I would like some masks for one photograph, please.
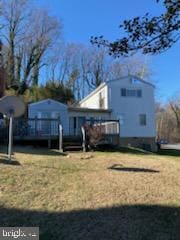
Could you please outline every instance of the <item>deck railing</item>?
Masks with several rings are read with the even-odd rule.
[[[16,118],[18,119],[14,119],[13,126],[13,135],[16,137],[33,137],[40,136],[38,137],[53,136],[58,136],[59,134],[59,129],[60,119],[52,119],[40,118],[42,119],[36,118]],[[99,133],[101,135],[119,135],[120,130],[119,125],[119,121],[117,120],[87,120],[81,125],[83,126],[79,126],[80,130],[80,135],[81,133],[81,127],[84,126],[86,130],[87,131],[91,132],[91,134],[95,133]]]
[[[87,126],[91,129],[93,129],[101,132],[101,134],[108,135],[119,135],[120,131],[119,120],[87,120],[85,124]]]
[[[84,126],[86,134],[86,137],[88,144],[89,145],[93,147],[93,146],[97,146],[99,144],[107,144],[118,145],[119,143],[119,137],[120,133],[119,120],[90,120],[89,122],[88,120]]]
[[[59,134],[59,123],[60,123],[59,119],[46,119],[44,118],[40,119],[36,118],[32,118],[24,119],[26,118],[23,118],[19,119],[14,119],[13,130],[13,134],[15,137],[38,136],[58,136]]]

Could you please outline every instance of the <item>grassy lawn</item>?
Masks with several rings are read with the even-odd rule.
[[[61,239],[74,240],[78,239],[137,240],[180,240],[180,155],[169,152],[157,154],[145,154],[141,152],[133,151],[112,152],[72,153],[67,155],[61,154],[54,150],[41,149],[26,147],[16,147],[14,158],[17,161],[15,165],[7,164],[5,155],[0,146],[0,226],[40,226],[40,239],[46,240]]]

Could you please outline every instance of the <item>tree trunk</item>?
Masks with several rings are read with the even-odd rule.
[[[33,69],[33,76],[32,85],[34,86],[38,86],[39,74],[39,68],[38,64],[36,64]]]
[[[10,41],[8,54],[7,69],[8,81],[8,85],[10,86],[14,84],[15,77],[14,75],[15,71],[15,67],[13,66],[15,66],[14,55],[14,42],[13,35],[11,32],[9,37],[10,39]]]
[[[0,98],[4,96],[5,92],[5,70],[3,65],[3,61],[2,48],[2,44],[0,40]]]

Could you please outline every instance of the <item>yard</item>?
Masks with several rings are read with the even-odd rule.
[[[179,153],[166,152],[161,155],[153,154],[147,154],[140,152],[128,151],[109,153],[101,152],[61,154],[57,151],[27,147],[16,147],[14,159],[16,160],[15,165],[7,164],[5,155],[1,150],[0,157],[0,226],[39,226],[42,240],[64,239],[71,240],[84,240],[88,239],[107,240],[180,240],[180,157]]]

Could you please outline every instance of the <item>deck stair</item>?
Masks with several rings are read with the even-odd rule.
[[[79,136],[64,136],[63,139],[63,150],[66,151],[81,151],[83,150],[82,143],[82,138],[79,134]]]

